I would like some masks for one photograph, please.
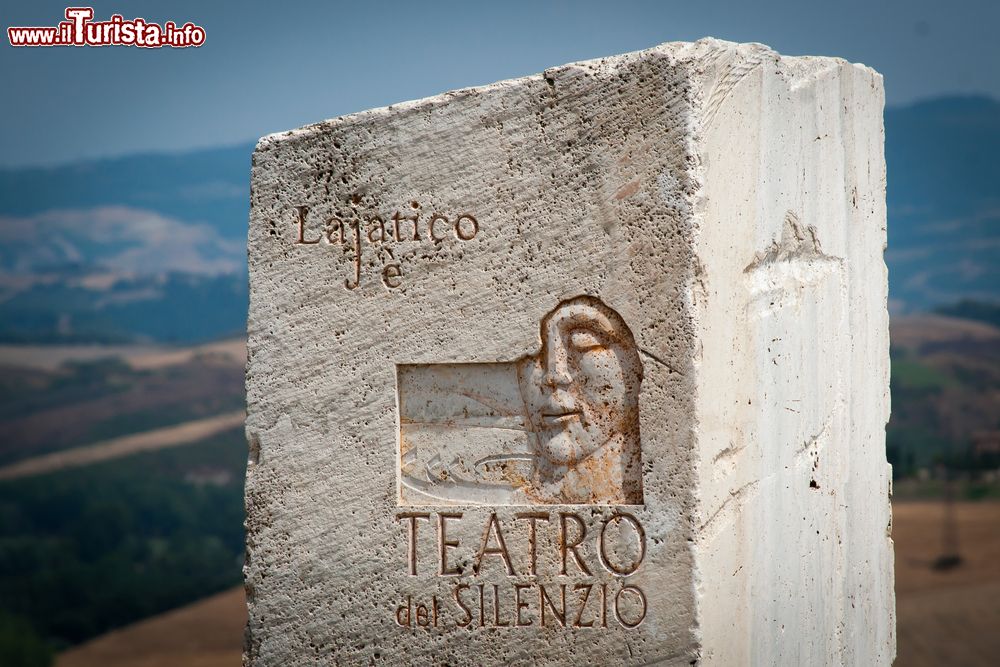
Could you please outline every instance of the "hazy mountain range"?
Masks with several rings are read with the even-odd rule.
[[[247,297],[245,249],[251,144],[177,154],[144,154],[57,167],[0,170],[0,341],[121,341],[138,339],[189,342],[235,334],[244,330]],[[1000,303],[1000,152],[1000,102],[981,97],[948,97],[885,111],[888,182],[890,299],[893,312],[914,312],[948,305],[963,299]]]
[[[0,341],[73,342],[119,342],[133,340],[190,342],[241,334],[245,329],[247,298],[245,246],[252,144],[235,147],[170,155],[151,154],[88,162],[47,169],[0,170]]]

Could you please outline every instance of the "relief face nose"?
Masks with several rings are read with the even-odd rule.
[[[568,350],[566,346],[559,326],[554,324],[549,327],[545,344],[544,368],[542,382],[546,385],[552,387],[565,387],[571,384],[573,380],[568,363]]]
[[[565,351],[557,348],[552,350],[547,359],[543,378],[543,382],[547,385],[553,387],[564,387],[570,385],[573,379],[569,369],[568,362],[566,358]]]

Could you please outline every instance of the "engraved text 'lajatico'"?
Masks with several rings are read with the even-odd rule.
[[[375,214],[347,219],[335,216],[311,218],[309,205],[294,206],[294,223],[297,233],[293,244],[303,246],[336,246],[350,250],[352,271],[343,284],[345,289],[354,290],[360,286],[365,248],[373,248],[381,268],[381,283],[391,291],[403,285],[403,268],[395,254],[401,244],[425,243],[436,249],[447,243],[461,243],[474,240],[481,227],[476,216],[466,212],[454,214],[435,212],[421,215],[419,202],[412,202],[409,207],[411,211],[405,214],[397,210],[390,216]]]

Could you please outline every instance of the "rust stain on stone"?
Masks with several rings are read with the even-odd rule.
[[[615,193],[614,198],[617,201],[630,197],[638,191],[640,187],[640,182],[638,178],[618,188],[620,189]]]

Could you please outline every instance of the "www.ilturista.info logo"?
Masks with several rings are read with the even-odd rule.
[[[53,27],[8,27],[7,32],[11,46],[18,47],[85,46],[133,46],[145,48],[170,47],[174,48],[199,47],[205,42],[206,32],[204,28],[189,22],[181,26],[170,20],[161,25],[138,18],[125,20],[122,15],[114,14],[106,21],[92,21],[95,11],[90,7],[69,7],[65,9],[65,20]]]

